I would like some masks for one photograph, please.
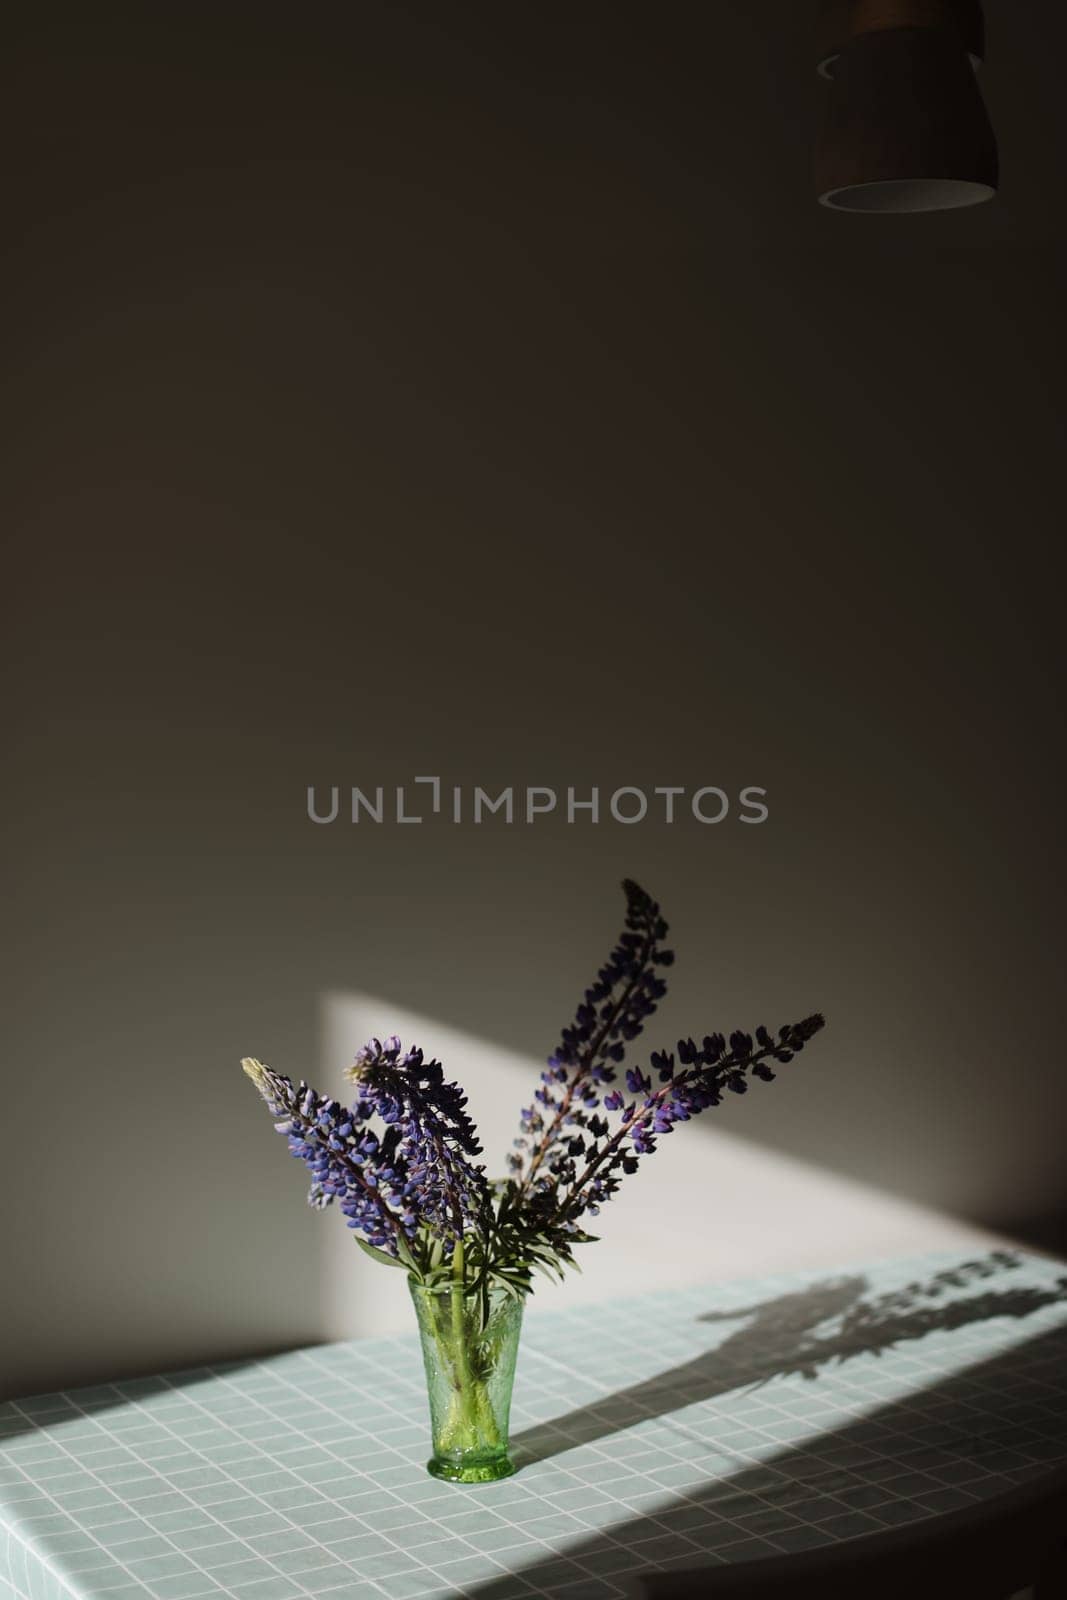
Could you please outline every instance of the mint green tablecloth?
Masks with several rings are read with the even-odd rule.
[[[1067,1460],[1067,1267],[1035,1258],[995,1254],[967,1262],[943,1255],[834,1273],[795,1274],[702,1287],[527,1317],[512,1422],[520,1473],[499,1484],[458,1488],[428,1478],[426,1405],[415,1335],[310,1348],[281,1356],[0,1404],[0,1600],[308,1600],[439,1600],[456,1594],[496,1600],[538,1595],[584,1600],[627,1593],[638,1573],[718,1565],[862,1536],[974,1503]]]

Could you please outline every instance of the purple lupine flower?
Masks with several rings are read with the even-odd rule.
[[[361,1231],[370,1245],[396,1256],[422,1225],[451,1247],[478,1214],[488,1191],[483,1171],[467,1158],[480,1152],[473,1126],[464,1109],[466,1099],[456,1085],[444,1083],[440,1063],[425,1060],[421,1051],[403,1052],[397,1039],[383,1045],[375,1040],[362,1051],[350,1073],[361,1092],[351,1108],[250,1059],[241,1063],[276,1117],[276,1129],[287,1135],[290,1152],[305,1163],[312,1179],[309,1203],[320,1209],[336,1201],[350,1228]],[[370,1124],[376,1115],[386,1126],[380,1135]]]
[[[674,1075],[675,1065],[673,1053],[658,1051],[653,1051],[650,1058],[650,1066],[657,1072],[661,1083],[669,1081]]]
[[[393,1038],[369,1041],[348,1071],[358,1096],[350,1107],[249,1059],[242,1064],[272,1111],[293,1155],[303,1161],[311,1177],[310,1203],[321,1208],[336,1202],[363,1242],[421,1274],[470,1274],[483,1293],[494,1281],[528,1293],[534,1264],[558,1269],[573,1263],[573,1245],[587,1240],[578,1219],[598,1209],[678,1125],[734,1094],[746,1093],[752,1079],[773,1081],[777,1065],[790,1062],[824,1024],[819,1014],[771,1033],[766,1027],[679,1039],[673,1051],[652,1050],[646,1064],[625,1068],[626,1097],[615,1081],[629,1045],[639,1035],[667,988],[659,970],[674,959],[661,944],[668,931],[657,904],[628,880],[626,926],[613,953],[585,995],[521,1117],[509,1182],[491,1187],[476,1160],[481,1148],[460,1086],[445,1080],[441,1064]],[[471,1251],[457,1248],[470,1235]]]
[[[413,1236],[419,1219],[405,1198],[406,1171],[397,1150],[398,1134],[390,1128],[381,1139],[365,1125],[370,1111],[359,1104],[351,1108],[319,1094],[302,1081],[297,1087],[289,1078],[247,1057],[241,1064],[274,1115],[276,1129],[287,1136],[289,1152],[304,1162],[312,1179],[308,1202],[320,1210],[337,1200],[351,1227],[362,1232],[368,1243],[394,1256],[398,1254],[398,1236]]]
[[[445,1082],[442,1063],[425,1057],[421,1048],[405,1049],[394,1035],[383,1043],[374,1037],[360,1050],[345,1076],[359,1089],[361,1110],[367,1115],[375,1113],[398,1132],[397,1151],[405,1166],[404,1197],[434,1234],[453,1241],[462,1237],[465,1225],[478,1220],[489,1191],[483,1168],[469,1160],[482,1152],[474,1125],[466,1110],[467,1098],[456,1082]]]
[[[745,1094],[749,1086],[748,1073],[767,1082],[775,1078],[767,1060],[790,1061],[824,1025],[824,1018],[818,1013],[797,1024],[783,1026],[775,1039],[763,1026],[756,1030],[756,1039],[739,1029],[732,1034],[728,1051],[722,1035],[707,1035],[699,1048],[691,1039],[678,1040],[676,1051],[682,1071],[673,1071],[673,1056],[653,1051],[650,1063],[657,1069],[661,1085],[653,1090],[650,1076],[632,1068],[627,1073],[627,1086],[639,1099],[622,1108],[622,1118],[613,1135],[594,1152],[590,1151],[582,1170],[566,1163],[552,1195],[537,1196],[546,1213],[573,1225],[584,1212],[594,1212],[617,1190],[621,1175],[636,1171],[640,1157],[655,1152],[658,1138],[670,1134],[676,1124],[721,1103],[724,1090]],[[604,1109],[615,1111],[622,1097],[616,1094]]]
[[[659,971],[673,963],[673,952],[663,946],[668,929],[658,906],[634,881],[623,881],[627,904],[625,927],[613,951],[579,1004],[573,1024],[564,1029],[557,1050],[550,1056],[535,1098],[541,1109],[535,1122],[523,1117],[520,1139],[508,1165],[524,1193],[536,1189],[551,1190],[573,1177],[576,1168],[564,1135],[574,1127],[583,1128],[601,1102],[604,1086],[612,1085],[629,1043],[636,1039],[666,993],[666,983]],[[614,1110],[622,1102],[616,1091],[609,1091],[603,1102]]]

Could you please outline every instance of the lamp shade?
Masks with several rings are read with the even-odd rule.
[[[819,21],[817,62],[820,74],[832,78],[836,61],[849,42],[865,34],[900,28],[940,27],[954,30],[976,66],[985,59],[985,26],[980,0],[824,0]]]
[[[863,32],[850,39],[838,53],[824,99],[824,113],[816,150],[816,189],[821,204],[838,210],[893,213],[953,209],[988,200],[997,191],[998,149],[969,55],[954,28],[924,26]]]

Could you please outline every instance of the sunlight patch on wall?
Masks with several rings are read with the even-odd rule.
[[[892,1256],[957,1246],[990,1246],[1002,1242],[990,1233],[767,1149],[722,1128],[723,1121],[743,1122],[743,1104],[710,1113],[702,1123],[678,1127],[589,1226],[600,1240],[580,1253],[581,1269],[561,1287],[540,1279],[529,1312],[644,1292],[804,1267],[846,1267]],[[468,1093],[470,1110],[480,1130],[488,1174],[500,1175],[517,1129],[519,1107],[530,1103],[543,1063],[407,1010],[384,998],[356,993],[328,993],[322,998],[319,1085],[323,1092],[340,1092],[342,1071],[368,1036],[394,1034],[436,1056]],[[325,1338],[348,1338],[414,1328],[405,1275],[366,1259],[338,1215],[322,1217],[322,1329]]]

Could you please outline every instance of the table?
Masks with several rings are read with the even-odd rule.
[[[643,1577],[705,1571],[905,1528],[1001,1497],[1067,1461],[1067,1266],[996,1249],[967,1259],[956,1252],[833,1272],[792,1273],[658,1293],[559,1312],[528,1311],[515,1393],[512,1437],[520,1472],[502,1483],[465,1487],[438,1483],[423,1471],[429,1445],[425,1395],[415,1334],[319,1346],[277,1356],[8,1402],[0,1407],[0,1597],[4,1600],[303,1600],[439,1600],[459,1594],[481,1600],[591,1600],[639,1591]]]

